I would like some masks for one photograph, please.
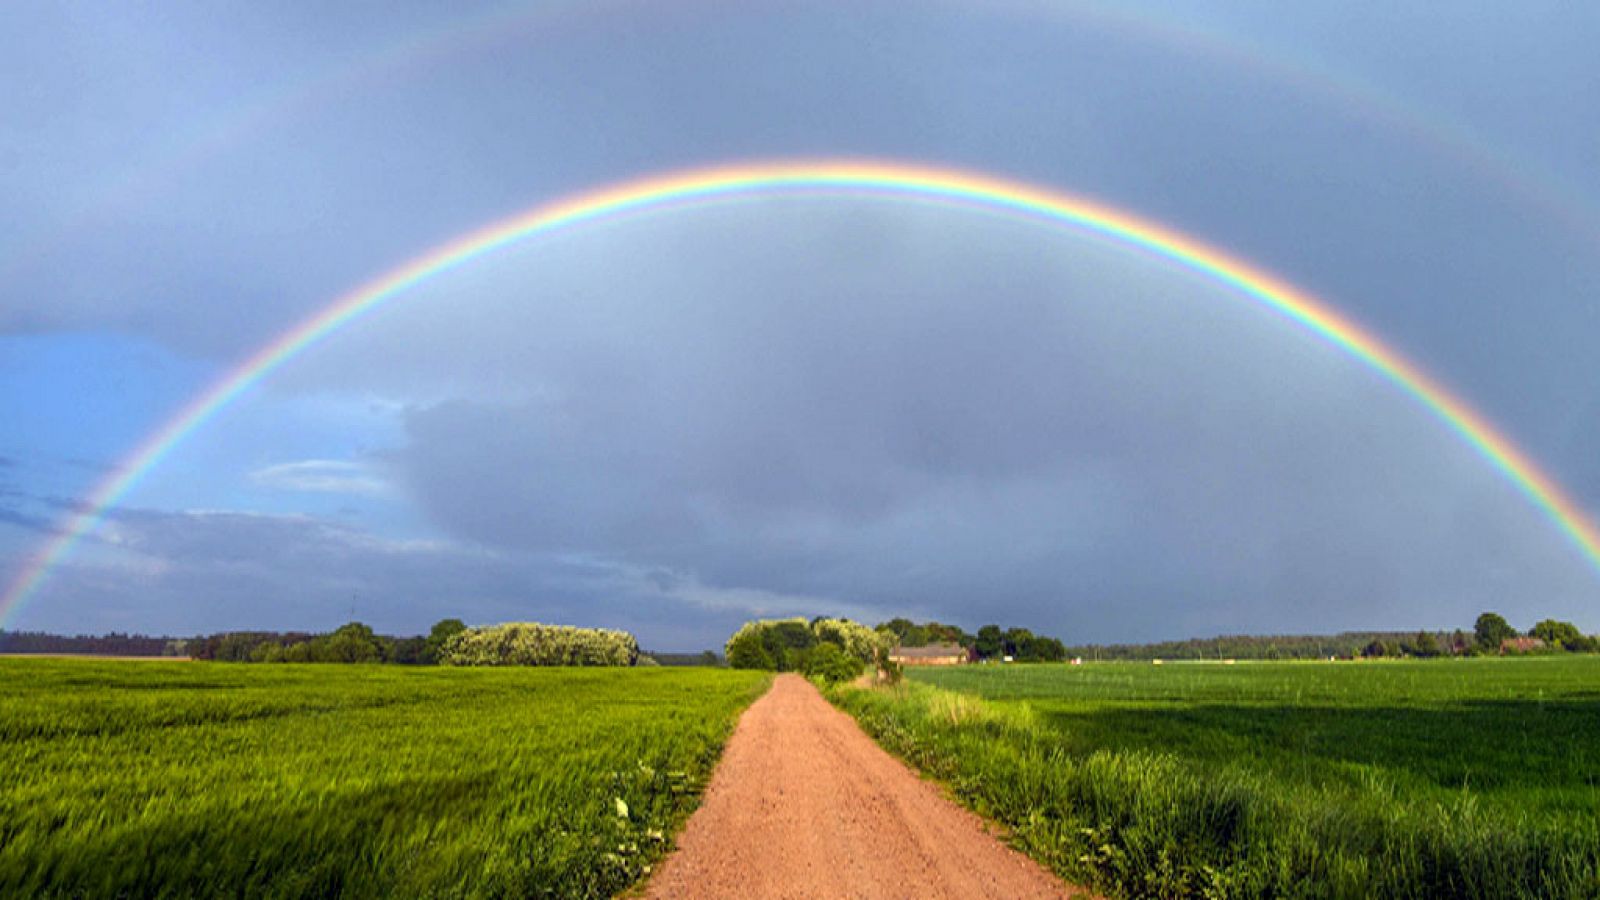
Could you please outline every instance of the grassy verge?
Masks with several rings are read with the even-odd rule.
[[[412,669],[370,666],[248,666],[0,659],[0,896],[610,896],[642,878],[690,810],[738,714],[768,683],[763,674],[700,669]]]
[[[889,750],[946,784],[967,805],[1008,827],[1017,846],[1069,879],[1123,897],[1600,897],[1600,791],[1588,762],[1600,733],[1600,710],[1592,700],[1597,667],[1512,668],[1488,664],[1433,663],[1430,668],[1269,665],[1229,667],[1025,667],[917,675],[961,690],[913,682],[894,689],[835,688],[829,696]],[[1507,679],[1530,706],[1508,708]],[[1478,772],[1485,784],[1453,780],[1461,771]],[[1522,766],[1490,778],[1490,769]]]

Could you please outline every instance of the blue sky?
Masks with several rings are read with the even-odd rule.
[[[1140,640],[1214,633],[1463,626],[1488,607],[1524,626],[1550,614],[1599,629],[1600,574],[1483,461],[1373,373],[1216,286],[1082,235],[878,198],[770,198],[576,230],[495,255],[428,285],[297,359],[181,444],[51,576],[7,627],[188,633],[229,628],[328,628],[355,615],[387,631],[417,631],[446,615],[626,626],[660,649],[716,646],[744,616],[791,613],[1021,622],[1074,641]],[[187,400],[258,348],[358,283],[486,222],[573,192],[669,169],[756,158],[868,156],[966,168],[1086,195],[1179,229],[1302,286],[1377,333],[1481,409],[1591,511],[1600,509],[1600,381],[1592,361],[1600,326],[1599,13],[1569,4],[1183,4],[650,3],[371,6],[59,5],[0,11],[0,155],[0,567],[9,582],[72,503]]]

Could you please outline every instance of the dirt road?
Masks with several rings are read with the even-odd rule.
[[[1044,869],[986,832],[981,819],[958,806],[876,745],[850,717],[829,705],[812,685],[796,675],[779,675],[771,691],[751,706],[741,719],[714,774],[701,807],[689,820],[674,855],[664,862],[646,888],[646,898],[972,898],[1019,898],[1076,896]]]

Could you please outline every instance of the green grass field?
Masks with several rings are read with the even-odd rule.
[[[450,669],[366,666],[250,666],[221,664],[0,659],[0,896],[609,896],[640,879],[690,810],[737,715],[768,684],[765,674],[702,669]]]
[[[1600,897],[1600,657],[1368,663],[1285,663],[973,667],[915,671],[902,690],[837,690],[833,696],[887,746],[949,784],[970,805],[1010,826],[1019,845],[1064,875],[1119,896],[1338,897],[1389,896]]]

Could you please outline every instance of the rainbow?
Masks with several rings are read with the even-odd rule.
[[[1278,278],[1168,228],[1105,205],[1045,188],[974,172],[881,161],[798,160],[736,164],[646,177],[548,203],[455,239],[352,290],[261,349],[190,402],[149,437],[85,499],[0,595],[0,626],[28,598],[85,534],[185,437],[208,422],[237,397],[313,345],[413,287],[522,240],[589,223],[678,207],[770,195],[803,193],[879,196],[996,213],[1075,230],[1146,252],[1153,257],[1206,276],[1313,333],[1384,376],[1475,449],[1550,518],[1600,572],[1600,532],[1563,491],[1489,421],[1401,355],[1322,302]]]

